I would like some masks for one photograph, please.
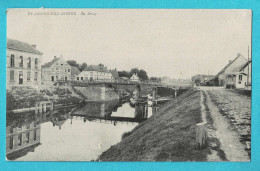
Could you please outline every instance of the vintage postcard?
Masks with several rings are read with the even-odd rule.
[[[240,9],[235,10],[199,9],[34,9],[18,9],[7,9],[6,90],[6,160],[11,161],[239,161],[243,162],[251,160],[251,75],[252,71],[251,42],[252,11]]]

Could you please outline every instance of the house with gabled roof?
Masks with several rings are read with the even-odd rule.
[[[31,45],[25,42],[24,42],[17,40],[7,38],[7,58],[6,62],[7,70],[6,76],[7,88],[9,88],[13,86],[28,86],[36,88],[39,88],[41,85],[41,60],[43,53],[37,50],[36,45]]]
[[[80,81],[94,82],[95,81],[106,81],[113,80],[113,78],[112,73],[102,64],[98,64],[100,65],[90,65],[86,68],[77,76],[77,80]]]
[[[135,73],[130,77],[130,81],[135,82],[140,82],[140,80],[139,76]]]
[[[251,61],[249,61],[241,67],[238,72],[233,72],[226,74],[226,83],[225,87],[228,88],[232,88],[243,89],[248,88],[246,89],[251,89],[251,65],[252,65]]]
[[[236,58],[228,63],[212,80],[210,81],[214,82],[213,84],[217,86],[226,86],[227,80],[227,75],[231,74],[232,73],[239,72],[242,67],[247,63],[247,60],[242,54],[238,53]]]
[[[71,80],[71,66],[64,60],[62,56],[58,57],[54,56],[53,60],[49,62],[44,64],[42,67],[42,80],[43,84],[51,84],[55,82],[60,81],[66,82]]]

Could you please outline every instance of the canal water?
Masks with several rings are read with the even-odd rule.
[[[139,124],[136,122],[116,122],[112,120],[106,120],[106,118],[117,117],[134,118],[136,115],[136,109],[127,102],[123,104],[122,103],[108,102],[104,103],[98,102],[91,102],[76,108],[69,107],[60,109],[54,114],[39,114],[29,113],[21,117],[21,114],[12,116],[12,118],[7,119],[7,133],[10,129],[10,135],[18,134],[16,141],[7,135],[7,150],[11,152],[17,148],[20,148],[19,152],[11,153],[8,157],[9,160],[24,161],[87,161],[96,160],[100,154],[121,141],[123,134],[130,131]],[[19,129],[22,133],[23,129],[31,130],[32,134],[19,133]],[[152,116],[152,111],[151,107],[148,107],[148,117]],[[24,139],[26,139],[27,143],[34,143],[34,145],[26,148],[26,143]],[[70,115],[72,110],[75,115]],[[91,118],[85,117],[83,116],[91,116]],[[98,119],[94,119],[96,115]]]

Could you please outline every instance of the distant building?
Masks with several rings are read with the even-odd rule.
[[[208,75],[198,74],[194,76],[191,78],[191,79],[193,83],[197,84],[201,85],[199,84],[208,85],[209,83],[209,79],[210,81],[213,77],[214,79],[214,75]]]
[[[131,76],[130,81],[136,82],[140,82],[140,80],[139,76],[135,73]]]
[[[227,80],[227,75],[229,75],[236,72],[239,72],[242,67],[248,62],[246,58],[242,55],[239,53],[238,53],[236,58],[233,61],[229,61],[229,62],[215,77],[211,80],[214,85],[219,86],[226,86]]]
[[[43,84],[46,84],[51,83],[55,81],[67,81],[71,80],[71,66],[61,57],[57,58],[59,57],[54,56],[54,59],[50,62],[47,63],[42,66],[42,80]]]
[[[7,85],[7,89],[11,86],[31,86],[37,88],[41,85],[41,62],[42,54],[44,54],[37,50],[36,49],[36,45],[31,45],[27,43],[20,41],[12,39],[7,39],[7,79],[6,77]]]
[[[102,64],[98,64],[100,65],[91,65],[86,68],[77,76],[77,80],[80,81],[88,81],[86,82],[101,81],[112,80],[113,78],[112,73]]]

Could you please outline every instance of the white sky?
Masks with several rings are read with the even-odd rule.
[[[110,69],[117,68],[117,70],[128,70],[134,67],[146,70],[149,76],[168,76],[174,78],[189,78],[193,75],[198,74],[215,74],[227,64],[229,60],[234,59],[238,53],[242,53],[247,58],[247,50],[249,45],[251,50],[251,10],[193,10],[173,9],[169,10],[163,9],[14,9],[9,9],[7,16],[7,37],[18,40],[37,45],[37,49],[44,53],[42,61],[44,63],[53,59],[53,56],[59,56],[62,54],[64,59],[68,60],[71,59],[75,60],[79,63],[85,62],[89,65],[102,63]],[[28,15],[28,12],[48,12],[60,12],[60,15]],[[76,12],[78,15],[61,15],[61,12]],[[96,15],[79,15],[82,11],[86,13],[91,12],[96,13]]]

